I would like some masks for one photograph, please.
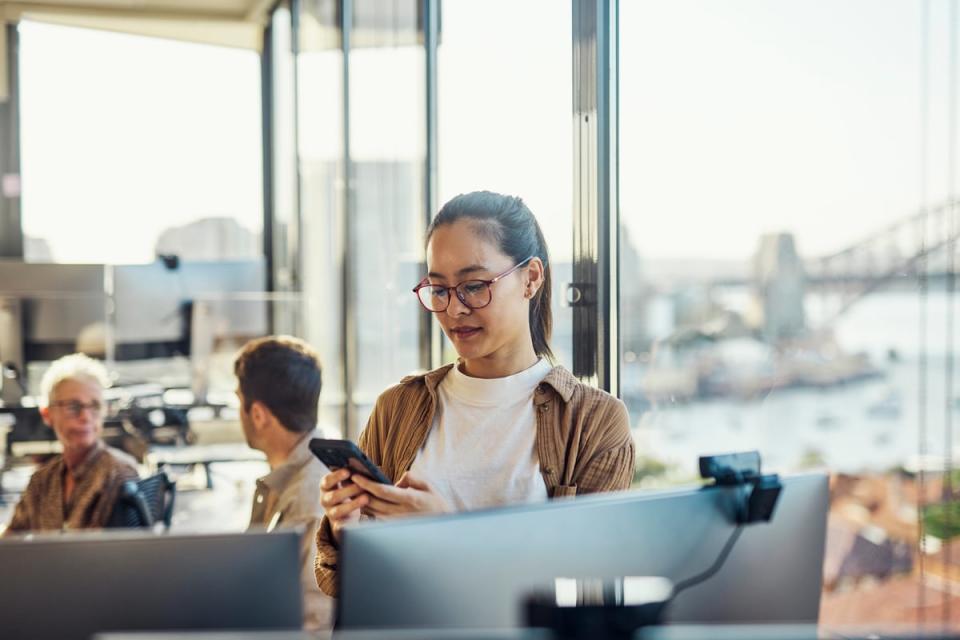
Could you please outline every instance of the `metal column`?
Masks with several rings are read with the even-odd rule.
[[[274,191],[274,136],[273,115],[274,111],[273,68],[274,61],[273,46],[273,15],[272,12],[263,31],[260,60],[261,74],[261,127],[262,139],[263,223],[262,245],[266,266],[266,278],[265,287],[267,291],[275,291],[275,275],[274,226],[275,222]],[[271,328],[273,323],[273,310],[271,302],[270,308]]]
[[[0,46],[6,51],[6,64],[7,92],[6,99],[0,98],[0,258],[24,259],[24,246],[21,221],[20,178],[19,86],[18,51],[18,33],[16,25],[0,23]]]
[[[573,308],[574,352],[573,366],[576,376],[615,395],[619,394],[619,281],[618,277],[619,219],[617,126],[618,122],[618,43],[617,34],[618,0],[573,0],[573,96],[574,144],[574,251],[573,280],[567,293],[568,300]]]
[[[439,36],[440,4],[439,0],[421,0],[421,6],[424,34],[425,60],[426,116],[426,147],[424,193],[424,231],[428,227],[439,207],[438,196],[438,189],[437,74],[437,51]],[[420,317],[419,336],[420,368],[431,369],[438,367],[442,364],[442,336],[438,325],[433,318],[433,314],[423,313]],[[426,273],[425,267],[421,272]]]
[[[342,53],[343,165],[344,178],[340,214],[340,226],[343,234],[341,259],[342,289],[343,381],[345,437],[354,440],[358,438],[361,429],[358,423],[355,400],[357,363],[356,296],[354,289],[355,272],[351,257],[354,246],[355,224],[353,210],[355,203],[355,182],[351,151],[350,82],[350,55],[353,18],[353,0],[341,0],[340,24]]]

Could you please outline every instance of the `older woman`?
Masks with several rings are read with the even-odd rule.
[[[54,431],[64,451],[42,466],[33,475],[16,509],[5,534],[42,530],[57,530],[104,527],[112,513],[120,488],[125,481],[138,478],[135,461],[125,453],[106,446],[102,440],[104,407],[103,389],[110,384],[106,370],[100,362],[81,354],[73,354],[55,361],[43,377],[41,385],[44,405],[39,409],[43,419]]]

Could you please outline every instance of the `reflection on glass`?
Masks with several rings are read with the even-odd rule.
[[[834,474],[820,624],[960,623],[960,601],[951,587],[960,553],[948,552],[960,520],[944,502],[953,500],[944,435],[953,422],[958,390],[947,386],[952,348],[947,343],[948,306],[956,303],[945,286],[948,261],[941,250],[922,258],[923,247],[946,246],[948,181],[921,168],[942,166],[947,154],[946,82],[947,2],[931,2],[925,39],[920,3],[768,3],[746,0],[720,5],[699,0],[621,4],[621,41],[622,392],[633,420],[639,450],[636,483],[649,486],[693,479],[698,454],[758,448],[767,467],[785,471],[826,467]],[[920,83],[921,51],[929,64],[926,84]],[[857,28],[868,15],[872,29]]]
[[[355,14],[350,61],[350,128],[352,193],[350,216],[352,225],[351,266],[353,272],[357,351],[355,399],[358,433],[365,423],[379,393],[419,367],[419,324],[421,311],[410,289],[422,277],[425,145],[425,59],[417,0],[409,0],[387,4],[363,0],[354,2]]]
[[[249,340],[270,334],[269,309],[293,318],[302,313],[300,295],[263,292],[264,264],[259,260],[216,263],[184,262],[172,269],[160,262],[149,265],[68,265],[9,263],[0,265],[0,356],[3,362],[2,400],[11,406],[39,393],[40,378],[51,361],[77,351],[105,361],[118,386],[149,384],[176,391],[185,404],[205,404],[234,392],[233,360],[238,349]]]
[[[343,377],[342,282],[342,243],[339,214],[343,195],[343,177],[342,56],[339,37],[333,16],[324,3],[307,3],[300,14],[300,52],[297,60],[298,84],[298,148],[300,165],[301,261],[305,307],[305,337],[319,353],[324,367],[320,417],[321,423],[340,431],[343,427],[344,385]]]
[[[104,442],[137,458],[148,474],[163,463],[180,490],[174,520],[178,531],[242,530],[248,522],[255,477],[265,474],[263,454],[248,448],[240,420],[234,362],[239,349],[250,340],[269,334],[269,311],[295,318],[304,314],[300,296],[257,291],[263,272],[262,262],[184,263],[174,272],[161,264],[124,266],[0,263],[0,441],[0,458],[5,492],[22,493],[35,466],[61,450],[53,432],[44,422],[37,408],[44,404],[40,382],[54,359],[79,351],[104,361],[113,384],[104,391]],[[0,504],[0,531],[9,520],[16,500]],[[320,429],[331,433],[330,425],[321,419]]]
[[[330,367],[325,374],[324,405],[342,415],[346,402],[353,402],[357,424],[348,425],[348,437],[359,433],[379,392],[419,367],[418,307],[408,291],[422,270],[423,170],[425,162],[424,54],[417,2],[400,2],[385,8],[382,3],[354,2],[349,58],[349,132],[343,112],[343,53],[337,13],[330,2],[305,3],[300,27],[299,88],[299,141],[303,230],[304,288],[313,304],[308,314],[308,333]],[[348,309],[353,315],[356,362],[351,399],[345,397],[343,316]],[[353,287],[347,302],[343,290],[343,270],[348,269]],[[345,168],[345,135],[349,140],[349,165]],[[350,236],[350,247],[343,246],[343,237]]]

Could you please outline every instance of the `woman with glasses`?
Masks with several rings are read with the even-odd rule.
[[[520,199],[485,191],[457,196],[443,207],[427,230],[427,274],[413,290],[425,310],[434,314],[459,356],[459,361],[422,375],[410,376],[380,395],[358,445],[395,485],[379,484],[345,468],[331,472],[322,480],[322,501],[326,514],[318,535],[317,579],[324,591],[335,596],[338,544],[342,527],[364,515],[377,518],[476,509],[628,488],[633,477],[634,451],[626,408],[616,397],[582,383],[561,366],[555,365],[549,343],[552,325],[550,264],[544,237],[534,216]]]
[[[103,389],[111,383],[106,370],[101,363],[82,354],[73,354],[59,359],[52,364],[41,381],[43,405],[39,411],[44,422],[52,428],[63,451],[34,472],[24,493],[15,508],[14,514],[5,533],[10,534],[41,530],[60,530],[104,527],[110,518],[123,482],[138,479],[135,460],[125,453],[106,446],[102,440],[104,413]]]

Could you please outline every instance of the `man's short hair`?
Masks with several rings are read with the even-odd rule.
[[[111,380],[106,368],[101,362],[81,353],[76,353],[59,358],[53,362],[44,374],[41,380],[41,402],[45,407],[50,401],[52,395],[60,384],[68,380],[79,380],[98,385],[102,389],[108,388],[111,384]]]
[[[304,341],[290,336],[270,336],[249,341],[242,349],[235,360],[234,369],[243,398],[245,411],[249,411],[253,402],[262,402],[284,427],[290,431],[304,433],[311,431],[316,427],[321,386],[321,366],[316,352]]]

